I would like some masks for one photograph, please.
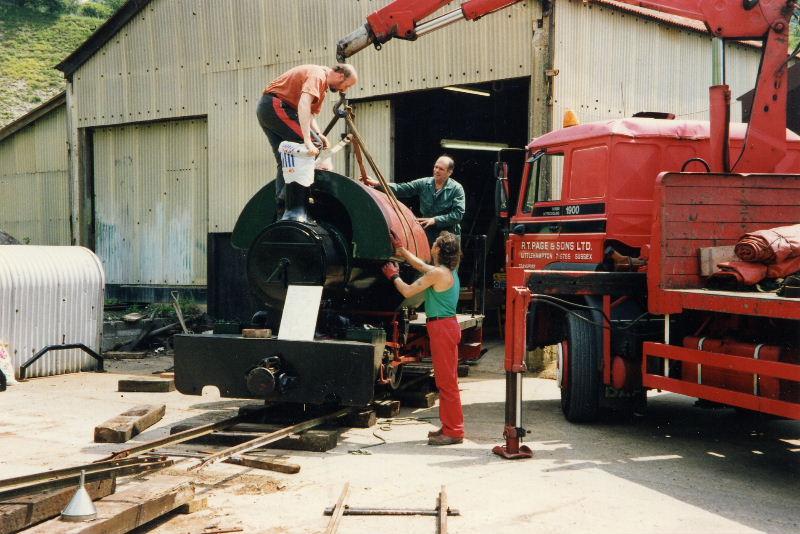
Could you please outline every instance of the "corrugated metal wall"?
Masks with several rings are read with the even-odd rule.
[[[707,119],[709,105],[708,88],[711,83],[711,37],[649,20],[607,7],[584,3],[580,0],[562,0],[556,4],[556,45],[554,53],[554,67],[560,71],[554,82],[554,125],[560,124],[565,109],[574,109],[582,122],[628,116],[640,111],[656,111],[671,112],[684,119]],[[728,44],[728,82],[735,98],[753,88],[761,50],[736,44]],[[739,106],[732,106],[732,121],[740,121]]]
[[[206,120],[192,119],[103,128],[94,131],[94,162],[96,238],[96,251],[103,260],[109,284],[206,285],[206,247],[208,227],[208,194]]]
[[[35,122],[0,142],[0,228],[21,241],[39,245],[67,245],[71,243],[69,219],[70,213],[68,183],[67,127],[65,106],[60,106]]]
[[[154,0],[73,75],[76,127],[99,128],[143,121],[165,121],[183,117],[207,116],[208,177],[207,232],[230,232],[240,211],[252,194],[274,177],[274,162],[267,142],[255,119],[255,105],[266,83],[287,69],[300,63],[333,63],[337,40],[363,23],[368,14],[391,0]],[[710,38],[576,0],[563,0],[556,5],[555,67],[561,71],[555,82],[554,124],[558,124],[566,106],[577,109],[583,121],[626,115],[642,110],[668,110],[688,118],[705,117],[710,66]],[[530,75],[532,62],[532,31],[540,14],[539,2],[527,1],[475,22],[462,22],[411,43],[395,40],[380,51],[366,49],[351,59],[362,75],[350,98],[372,100],[359,105],[359,119],[372,150],[387,170],[392,167],[391,110],[373,99],[400,92]],[[118,257],[120,240],[110,249],[98,249],[109,267],[109,280],[115,283],[203,283],[205,276],[199,266],[170,270],[178,260],[158,258],[158,268],[142,265],[129,255]],[[736,96],[748,88],[740,85],[755,75],[758,51],[735,48],[729,57],[729,76]],[[98,211],[107,203],[122,211],[126,201],[115,195],[111,184],[101,193],[102,176],[96,175]],[[117,230],[134,236],[136,217],[104,211],[98,220],[121,225]],[[187,239],[192,257],[206,245],[200,242],[195,226]],[[139,213],[158,205],[155,197],[141,197],[136,200]],[[146,158],[140,145],[131,145],[130,158]],[[344,157],[337,157],[337,171],[344,172]],[[319,121],[323,127],[331,115],[326,110]],[[337,97],[328,94],[328,111]],[[342,124],[329,137],[337,140]],[[165,243],[170,239],[165,233],[157,238]]]
[[[17,377],[21,365],[45,346],[64,343],[81,343],[99,352],[103,316],[104,274],[99,260],[90,250],[79,247],[11,246],[0,246],[0,322],[0,343],[8,344],[8,350]],[[96,368],[94,359],[77,349],[47,352],[27,370],[26,377],[47,376]]]
[[[367,148],[381,171],[387,179],[391,181],[393,177],[393,121],[391,104],[389,100],[380,100],[360,103],[353,105],[356,127],[362,137]],[[356,176],[358,172],[358,167],[351,150],[351,159],[350,163],[351,175]],[[364,162],[370,175],[374,176],[365,158]]]
[[[584,3],[580,0],[562,0],[556,4],[556,40],[554,54],[554,67],[560,71],[554,79],[553,125],[559,127],[566,109],[576,111],[581,122],[623,117],[642,111],[670,112],[683,119],[707,120],[709,107],[708,88],[711,84],[712,68],[711,37],[638,17],[607,7]],[[733,43],[727,45],[727,81],[735,98],[753,88],[758,68],[761,50]],[[741,106],[731,106],[732,121],[741,121]],[[557,192],[561,184],[559,178],[551,185]]]
[[[155,0],[73,75],[78,127],[119,124],[127,122],[201,115],[208,115],[209,177],[209,232],[230,231],[247,199],[275,174],[269,147],[254,117],[255,104],[266,83],[287,69],[300,63],[334,63],[336,41],[363,23],[367,14],[387,4],[391,0]],[[538,3],[524,2],[505,11],[475,22],[452,26],[412,43],[397,41],[379,52],[368,48],[351,59],[361,74],[361,83],[351,91],[351,98],[363,98],[405,91],[529,75],[530,71],[532,18],[539,12]],[[327,111],[320,120],[322,128],[330,116]],[[329,106],[336,98],[329,93]]]

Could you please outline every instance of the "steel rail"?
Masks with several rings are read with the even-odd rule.
[[[5,488],[30,482],[34,482],[49,479],[53,479],[65,476],[79,476],[81,471],[84,470],[88,473],[92,470],[103,469],[117,467],[123,467],[132,464],[155,461],[152,459],[127,459],[123,460],[106,460],[98,462],[66,468],[20,476],[0,480],[0,491]]]
[[[82,471],[86,472],[85,479],[88,482],[106,479],[116,476],[125,476],[163,468],[171,465],[175,462],[165,457],[152,457],[150,458],[138,458],[121,461],[94,463],[63,469],[8,479],[0,481],[0,497],[0,502],[5,501],[18,496],[46,490],[51,490],[76,485]]]
[[[113,460],[135,456],[158,448],[167,445],[172,445],[180,443],[220,430],[228,428],[243,421],[238,415],[233,417],[173,434],[167,437],[150,441],[136,446],[113,453],[107,460]]]
[[[319,417],[284,428],[259,437],[238,445],[225,449],[217,453],[210,455],[198,464],[189,468],[189,470],[198,470],[218,461],[223,460],[237,454],[246,452],[251,450],[276,441],[295,433],[307,430],[333,420],[338,419],[351,413],[352,408],[345,408],[331,414]]]
[[[439,516],[439,509],[385,508],[363,508],[351,507],[345,504],[342,515],[349,516],[371,516],[375,515],[386,516]],[[460,511],[457,509],[447,508],[447,516],[460,516]],[[327,507],[323,513],[327,516],[333,515],[334,507]]]

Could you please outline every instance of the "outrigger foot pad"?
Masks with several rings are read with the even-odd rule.
[[[509,448],[505,445],[497,445],[492,450],[493,453],[505,459],[513,460],[533,458],[533,452],[527,445],[522,445],[516,448],[517,452],[509,452]]]

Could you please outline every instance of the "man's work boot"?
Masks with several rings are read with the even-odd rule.
[[[438,436],[442,435],[443,431],[443,428],[440,427],[440,428],[434,431],[430,431],[427,433],[427,437],[429,438]]]
[[[450,445],[459,444],[463,442],[463,438],[459,437],[453,437],[442,434],[437,436],[433,436],[428,439],[428,445],[435,446],[443,446]]]

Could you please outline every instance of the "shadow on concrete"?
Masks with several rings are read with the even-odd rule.
[[[587,425],[571,424],[562,417],[559,399],[527,401],[523,403],[523,425],[530,433],[525,442],[534,449],[534,459],[519,461],[519,476],[538,476],[580,470],[597,469],[758,530],[769,532],[799,532],[800,510],[796,504],[800,489],[800,422],[741,415],[731,409],[704,409],[693,406],[693,399],[671,394],[651,396],[646,416],[633,418],[608,418],[603,422]],[[424,440],[390,443],[370,449],[373,454],[440,455],[448,457],[435,466],[458,468],[507,462],[491,453],[491,446],[502,443],[504,403],[480,403],[464,405],[469,444],[439,448],[420,446]],[[421,417],[436,416],[437,409],[415,413]],[[420,434],[431,427],[422,425]]]

